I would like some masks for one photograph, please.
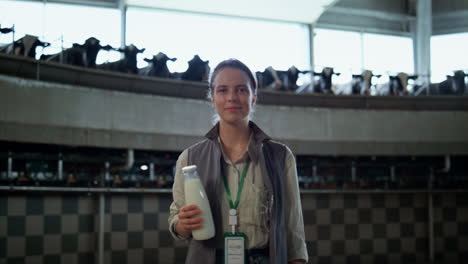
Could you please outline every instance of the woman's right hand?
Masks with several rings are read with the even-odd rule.
[[[179,219],[176,224],[175,231],[181,236],[187,238],[191,236],[192,231],[201,227],[202,225],[203,218],[195,216],[201,215],[201,211],[197,205],[193,204],[181,207],[178,214]]]

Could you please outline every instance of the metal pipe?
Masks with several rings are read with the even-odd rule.
[[[109,173],[110,164],[107,160],[105,163],[105,181],[108,182],[111,180],[110,177],[110,171]]]
[[[13,161],[12,158],[12,154],[13,153],[9,152],[8,157],[8,163],[7,167],[8,165],[7,172],[7,178],[10,180],[12,177],[12,165]]]
[[[149,165],[149,179],[151,182],[155,181],[154,165],[154,164],[152,161]]]
[[[351,173],[352,181],[353,183],[356,182],[357,178],[356,180],[356,165],[354,161],[352,162]]]
[[[58,181],[62,181],[63,179],[63,162],[62,155],[60,152],[59,156],[57,172],[57,177]]]

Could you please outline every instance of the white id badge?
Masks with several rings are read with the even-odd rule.
[[[244,233],[234,233],[236,234],[230,233],[224,233],[224,264],[245,264],[245,249],[246,237]]]

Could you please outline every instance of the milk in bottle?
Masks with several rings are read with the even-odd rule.
[[[187,205],[191,204],[195,204],[201,209],[201,214],[196,217],[203,217],[202,227],[198,229],[192,231],[193,239],[198,240],[206,240],[215,236],[215,232],[211,210],[208,199],[207,195],[198,175],[196,165],[188,166],[182,168],[184,175],[184,179],[185,200]]]

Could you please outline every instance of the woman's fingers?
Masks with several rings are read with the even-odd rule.
[[[182,228],[188,231],[192,231],[193,230],[201,227],[202,225],[203,218],[199,217],[195,217],[200,214],[201,214],[201,210],[199,209],[197,205],[191,204],[193,205],[188,205],[181,208],[179,212],[179,221]]]

